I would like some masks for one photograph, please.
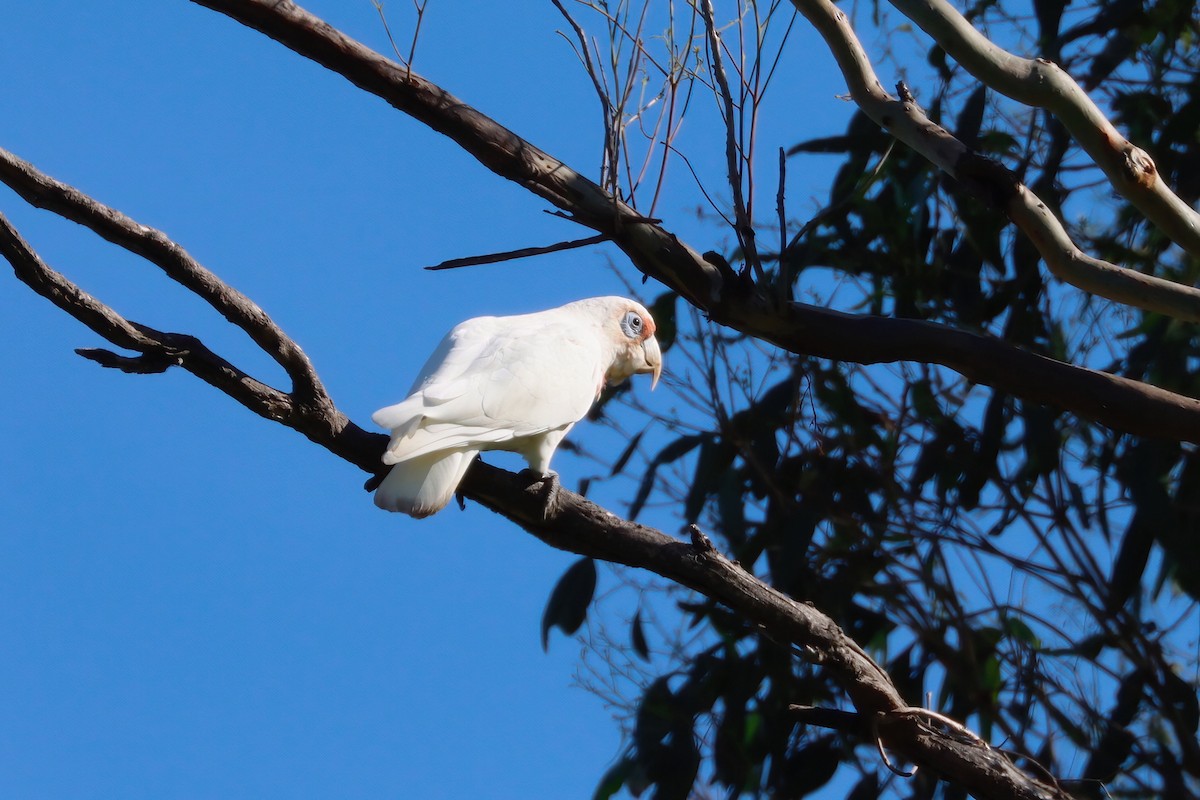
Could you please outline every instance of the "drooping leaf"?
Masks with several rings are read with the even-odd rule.
[[[668,291],[659,296],[648,309],[651,313],[656,326],[655,336],[660,346],[661,351],[665,353],[671,348],[675,341],[677,333],[677,325],[676,312],[678,296],[676,292]]]
[[[1009,636],[1024,644],[1036,649],[1040,646],[1040,641],[1034,632],[1023,620],[1016,616],[1010,615],[1006,615],[1003,621],[1005,630]]]
[[[684,518],[687,523],[696,522],[709,495],[716,492],[725,475],[729,470],[736,455],[734,448],[718,439],[709,438],[702,442],[692,481],[684,505]]]
[[[664,447],[649,463],[634,499],[631,503],[628,515],[631,520],[637,517],[649,496],[659,467],[673,462],[686,455],[709,438],[709,433],[682,436]]]
[[[857,783],[846,796],[846,800],[873,800],[879,796],[880,790],[878,775],[874,772],[869,772]]]
[[[1069,0],[1033,0],[1033,7],[1038,22],[1039,32],[1039,42],[1043,48],[1054,52],[1058,49],[1054,45],[1059,33],[1059,28],[1065,7],[1069,4]]]
[[[955,133],[960,140],[969,147],[976,147],[976,142],[982,127],[987,94],[987,86],[981,82],[976,89],[969,95],[958,115]]]
[[[638,708],[634,730],[634,743],[639,757],[649,753],[668,736],[674,725],[674,708],[673,695],[669,686],[669,676],[660,676],[644,691]]]
[[[790,752],[779,766],[778,773],[773,769],[772,782],[778,789],[782,796],[800,798],[812,793],[824,786],[832,779],[841,762],[840,749],[832,735],[825,735],[798,746]]]
[[[649,661],[650,657],[648,645],[646,640],[641,617],[640,608],[635,614],[631,624],[631,643],[635,653],[645,661]]]
[[[624,787],[626,778],[633,763],[623,757],[604,774],[593,795],[593,800],[609,800]]]
[[[732,787],[742,787],[753,765],[746,751],[746,714],[744,708],[733,706],[727,702],[725,711],[717,722],[715,739],[713,747],[713,758],[716,778],[723,784]]]
[[[674,731],[664,746],[658,748],[653,759],[647,766],[647,775],[654,783],[653,800],[687,800],[691,797],[700,764],[700,753],[689,725],[687,730]]]
[[[614,477],[622,471],[629,461],[647,430],[648,429],[644,428],[632,437],[627,445],[611,468],[610,477]]]
[[[593,598],[597,580],[597,573],[594,561],[590,558],[582,558],[573,564],[558,581],[549,598],[542,617],[541,632],[543,649],[548,650],[549,631],[556,626],[567,635],[573,635],[586,619],[587,610]]]

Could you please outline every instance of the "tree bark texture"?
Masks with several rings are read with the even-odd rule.
[[[269,36],[454,140],[487,168],[536,194],[576,221],[614,241],[641,271],[669,286],[716,322],[796,353],[865,364],[900,361],[938,364],[1027,401],[1049,404],[1126,432],[1200,443],[1200,403],[1195,399],[1021,350],[998,339],[927,322],[844,313],[798,302],[782,302],[726,267],[711,263],[656,221],[644,217],[566,165],[418,75],[368,49],[287,0],[194,0]],[[617,516],[583,497],[528,473],[515,475],[479,462],[469,471],[460,491],[558,549],[651,571],[732,608],[776,642],[791,644],[801,656],[821,665],[845,690],[861,727],[887,749],[945,777],[980,798],[1069,798],[1063,789],[1018,769],[1005,754],[939,716],[908,705],[886,673],[826,615],[809,604],[796,602],[722,555],[697,528],[687,542]],[[124,318],[47,265],[4,217],[0,217],[0,249],[21,281],[131,356],[95,349],[80,353],[105,366],[146,374],[180,366],[261,416],[290,427],[368,473],[378,474],[387,437],[361,429],[337,409],[305,353],[256,304],[205,268],[168,237],[46,175],[14,155],[0,149],[0,178],[31,204],[48,209],[141,256],[210,304],[285,369],[293,385],[286,392],[258,380],[189,335],[156,330]],[[981,191],[1002,197],[1011,216],[1036,212],[1038,203],[1001,172],[967,169],[971,155],[945,132],[931,131],[916,105],[883,94],[856,42],[824,3],[795,1],[797,6],[831,26],[832,45],[852,86],[898,135],[909,130],[915,147],[931,147],[931,159],[965,181],[976,181]],[[1029,223],[1055,243],[1053,225]]]

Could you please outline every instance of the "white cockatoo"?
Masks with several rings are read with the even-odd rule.
[[[382,460],[393,467],[375,492],[374,501],[378,507],[423,518],[446,507],[475,456],[483,450],[504,450],[522,454],[532,469],[546,476],[552,455],[566,434],[587,412],[607,383],[618,383],[636,373],[652,373],[654,388],[661,374],[662,360],[652,318],[643,306],[629,299],[611,296],[585,299],[542,312],[514,316],[473,318],[456,326],[442,341],[422,369],[405,401],[376,411],[372,420],[391,431],[391,440]]]

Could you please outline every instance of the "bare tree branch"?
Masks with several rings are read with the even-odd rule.
[[[92,348],[77,350],[79,354],[104,366],[146,375],[179,366],[266,419],[285,424],[365,470],[376,473],[382,466],[378,458],[387,437],[362,430],[336,409],[303,350],[252,301],[193,260],[184,249],[160,231],[141,224],[71,187],[47,176],[6,151],[0,149],[0,179],[36,206],[51,209],[150,261],[219,310],[233,324],[246,332],[261,349],[284,366],[294,383],[291,393],[284,393],[236,367],[192,335],[165,332],[128,320],[47,265],[7,220],[0,214],[0,253],[9,261],[18,279],[115,345],[142,354],[136,358]]]
[[[964,787],[978,798],[1027,798],[1067,800],[1071,796],[1058,787],[1041,782],[1018,770],[1004,754],[971,736],[959,736],[930,724],[928,716],[903,704],[895,688],[881,668],[828,617],[810,605],[798,603],[764,583],[716,551],[706,539],[694,536],[689,545],[654,529],[622,519],[578,495],[558,488],[548,504],[543,483],[525,484],[521,477],[478,462],[466,478],[467,495],[504,515],[546,543],[557,548],[650,571],[695,590],[735,610],[778,641],[795,643],[836,677],[865,719],[873,719],[884,746]]]
[[[275,421],[284,421],[292,418],[295,407],[291,397],[253,378],[214,353],[194,337],[157,331],[150,327],[129,321],[47,265],[4,217],[0,214],[0,252],[9,262],[18,278],[35,291],[115,345],[142,353],[140,357],[132,358],[101,350],[82,350],[81,355],[105,366],[141,373],[161,372],[171,365],[181,366],[262,416]]]
[[[615,128],[618,120],[614,119],[612,104],[601,80],[601,74],[593,62],[591,48],[582,27],[567,10],[559,0],[552,0],[553,4],[571,27],[577,39],[578,46],[572,45],[586,72],[590,79],[601,106],[603,131],[603,152],[601,162],[601,180],[613,194],[616,194],[618,175],[617,165],[619,161],[618,139],[619,135]]]
[[[1115,188],[1141,211],[1174,242],[1194,256],[1200,256],[1200,215],[1174,193],[1161,178],[1150,155],[1127,140],[1105,116],[1081,87],[1057,64],[1042,58],[1021,58],[996,45],[971,25],[961,13],[945,0],[891,0],[892,4],[928,34],[971,74],[990,87],[1023,104],[1048,110],[1055,115],[1104,173]]]
[[[944,363],[972,379],[1006,389],[1028,399],[1058,404],[1129,430],[1200,440],[1200,403],[1163,390],[1023,352],[999,340],[928,323],[848,314],[766,298],[747,283],[723,273],[655,222],[637,214],[564,165],[420,78],[364,49],[286,2],[213,0],[205,5],[236,7],[301,53],[301,44],[330,61],[333,69],[378,88],[391,102],[449,134],[498,173],[523,184],[606,237],[613,237],[643,271],[672,285],[718,321],[794,351],[865,363],[900,360]],[[479,462],[461,485],[464,494],[510,519],[554,547],[654,572],[730,607],[773,640],[796,646],[798,654],[822,666],[843,688],[872,739],[982,798],[1062,798],[1068,793],[1017,769],[1010,758],[952,720],[906,704],[889,675],[827,615],[773,588],[724,555],[693,525],[690,543],[621,518],[546,479],[511,474]],[[132,356],[93,349],[78,352],[102,365],[136,373],[156,373],[180,365],[260,415],[282,423],[368,472],[377,473],[387,437],[361,430],[337,410],[303,351],[260,308],[199,264],[164,233],[142,225],[0,150],[0,178],[32,204],[50,209],[147,259],[209,303],[286,369],[294,384],[290,393],[282,393],[232,366],[190,335],[161,332],[126,319],[49,267],[6,219],[0,216],[0,249],[22,281]],[[951,147],[957,177],[987,193],[1001,191],[1009,177]],[[807,711],[808,720],[851,729],[855,720]],[[923,117],[910,101],[902,111],[915,126]],[[873,98],[893,112],[898,100]]]
[[[711,0],[702,0],[700,6],[707,33],[710,54],[717,92],[725,124],[725,149],[728,180],[731,188],[735,222],[734,228],[744,256],[756,279],[761,281],[764,277],[755,242],[755,234],[751,212],[743,191],[743,173],[738,148],[738,138],[735,127],[735,106],[721,55],[722,45]]]
[[[1085,254],[1073,241],[1053,212],[1009,170],[998,163],[975,154],[946,130],[928,119],[914,101],[894,98],[884,90],[845,13],[829,0],[793,0],[795,7],[819,30],[837,61],[856,103],[872,120],[986,200],[1000,208],[1034,244],[1053,275],[1092,294],[1187,321],[1200,321],[1200,290],[1124,268]]]
[[[33,206],[49,210],[88,228],[107,240],[149,260],[170,277],[203,299],[230,322],[245,331],[261,349],[283,367],[293,382],[293,392],[305,402],[320,405],[329,403],[328,395],[305,353],[274,324],[261,308],[242,293],[225,284],[160,231],[138,223],[121,213],[46,175],[8,151],[0,148],[0,179]]]
[[[438,271],[494,263],[546,254],[595,245],[606,241],[608,237],[600,235],[580,239],[561,242],[551,245],[525,248],[476,256],[458,258],[447,260],[435,265],[425,267],[426,270]]]
[[[454,140],[488,168],[558,206],[582,224],[610,235],[639,270],[671,287],[715,321],[797,353],[865,364],[906,360],[940,364],[981,383],[1027,399],[1057,406],[1118,430],[1142,435],[1200,442],[1200,401],[1116,376],[1063,363],[1018,349],[995,338],[919,321],[850,314],[796,302],[780,306],[738,284],[724,281],[718,268],[670,232],[640,216],[574,170],[413,72],[407,79],[403,68],[341,33],[293,3],[270,0],[192,0],[240,21],[337,73]],[[862,92],[868,75],[872,86],[864,101],[890,124],[896,120],[920,142],[946,154],[937,163],[950,163],[967,150],[910,105],[906,107],[884,93],[842,13],[829,3],[806,2],[807,11],[825,13],[818,28],[831,29],[840,64],[860,79],[850,82]],[[1035,206],[1027,213],[1057,225],[1051,213]],[[986,188],[1003,196],[1013,185]],[[922,124],[932,129],[927,138]]]

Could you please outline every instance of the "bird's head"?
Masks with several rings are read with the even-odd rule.
[[[655,336],[656,326],[648,311],[637,302],[623,298],[601,298],[606,307],[606,330],[615,341],[614,359],[605,376],[608,381],[618,383],[635,374],[652,373],[652,389],[656,386],[662,371],[662,353]]]

